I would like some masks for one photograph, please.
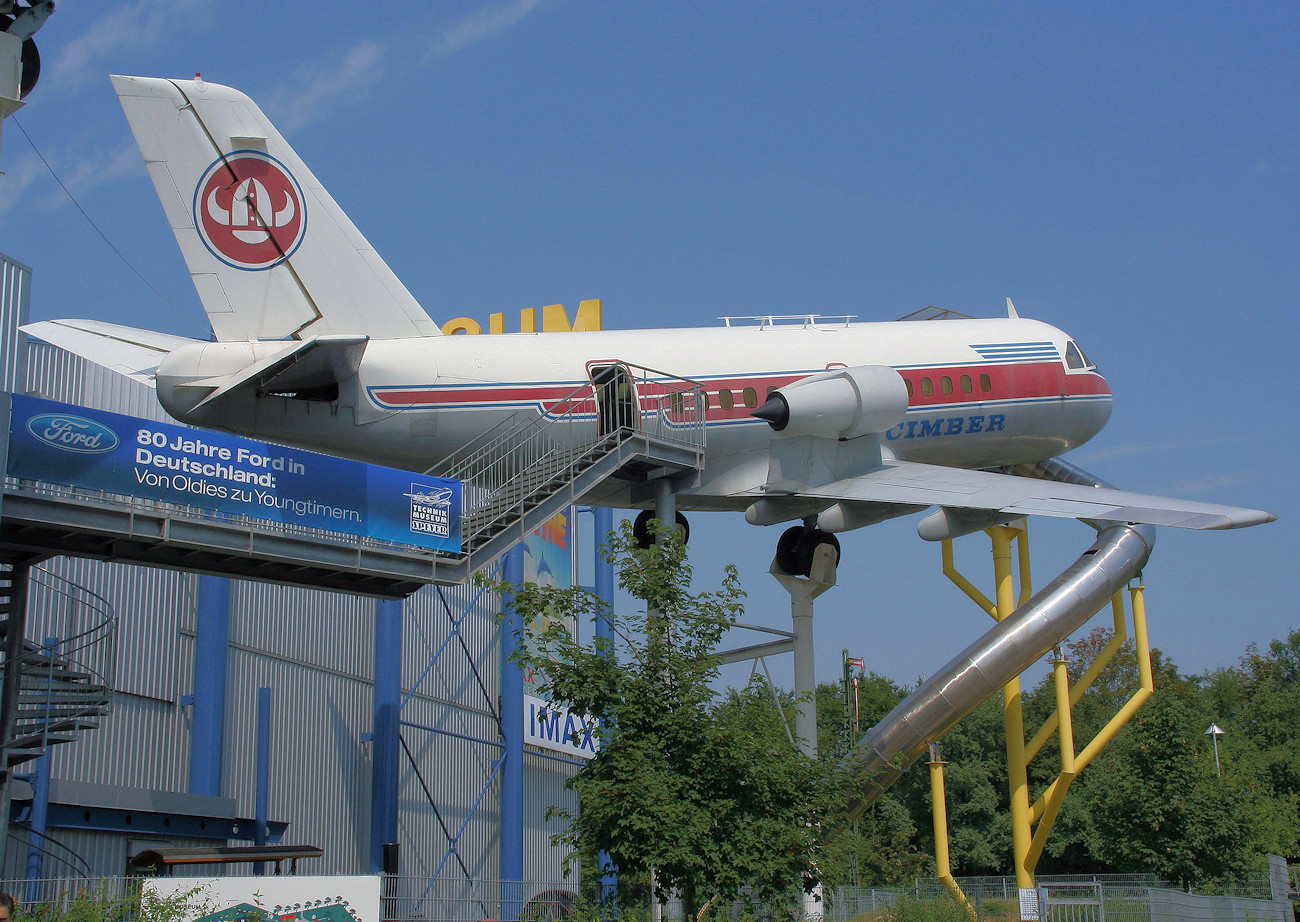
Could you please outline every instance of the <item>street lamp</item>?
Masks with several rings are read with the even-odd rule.
[[[1213,738],[1216,766],[1216,775],[1221,777],[1221,770],[1219,756],[1218,741],[1221,736],[1223,736],[1225,731],[1218,727],[1217,724],[1212,723],[1208,729],[1203,732]]]

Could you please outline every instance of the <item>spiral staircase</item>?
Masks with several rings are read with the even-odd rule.
[[[3,640],[4,660],[0,666],[5,704],[0,721],[0,745],[3,749],[3,771],[10,774],[14,767],[41,756],[52,746],[73,741],[86,731],[95,729],[111,709],[116,619],[111,606],[101,597],[45,568],[18,563],[0,565],[0,636]]]

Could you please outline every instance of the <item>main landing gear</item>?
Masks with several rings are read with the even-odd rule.
[[[638,546],[643,549],[648,548],[652,542],[652,537],[649,532],[648,524],[655,516],[654,510],[643,510],[636,517],[633,524],[633,534]],[[676,512],[675,517],[677,533],[681,538],[684,545],[689,543],[690,530],[687,518],[680,512]]]
[[[840,559],[840,545],[836,535],[810,526],[798,525],[787,529],[778,540],[775,557],[775,563],[784,573],[794,576],[809,577],[817,548],[823,545],[828,545],[834,548],[836,566]]]

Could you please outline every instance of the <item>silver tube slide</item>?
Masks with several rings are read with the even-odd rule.
[[[852,786],[848,807],[850,820],[855,818],[926,751],[927,744],[939,737],[1082,625],[1133,578],[1140,574],[1154,544],[1154,525],[1099,523],[1099,538],[1069,568],[928,679],[864,735],[857,749],[843,760],[840,767],[848,773]],[[1103,482],[1068,463],[1054,460],[1015,470],[1028,476],[1103,486]]]

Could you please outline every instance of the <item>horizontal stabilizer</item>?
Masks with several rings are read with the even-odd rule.
[[[20,329],[29,336],[63,349],[94,363],[152,387],[155,383],[154,374],[158,365],[171,351],[198,341],[190,338],[92,320],[54,320],[29,323]]]
[[[962,469],[921,463],[887,460],[878,468],[867,473],[799,491],[803,495],[826,499],[934,505],[964,509],[991,510],[1015,516],[1032,515],[1160,525],[1196,529],[1228,529],[1246,527],[1274,521],[1277,516],[1265,511],[1124,491],[1107,487],[1049,481],[994,472]]]

